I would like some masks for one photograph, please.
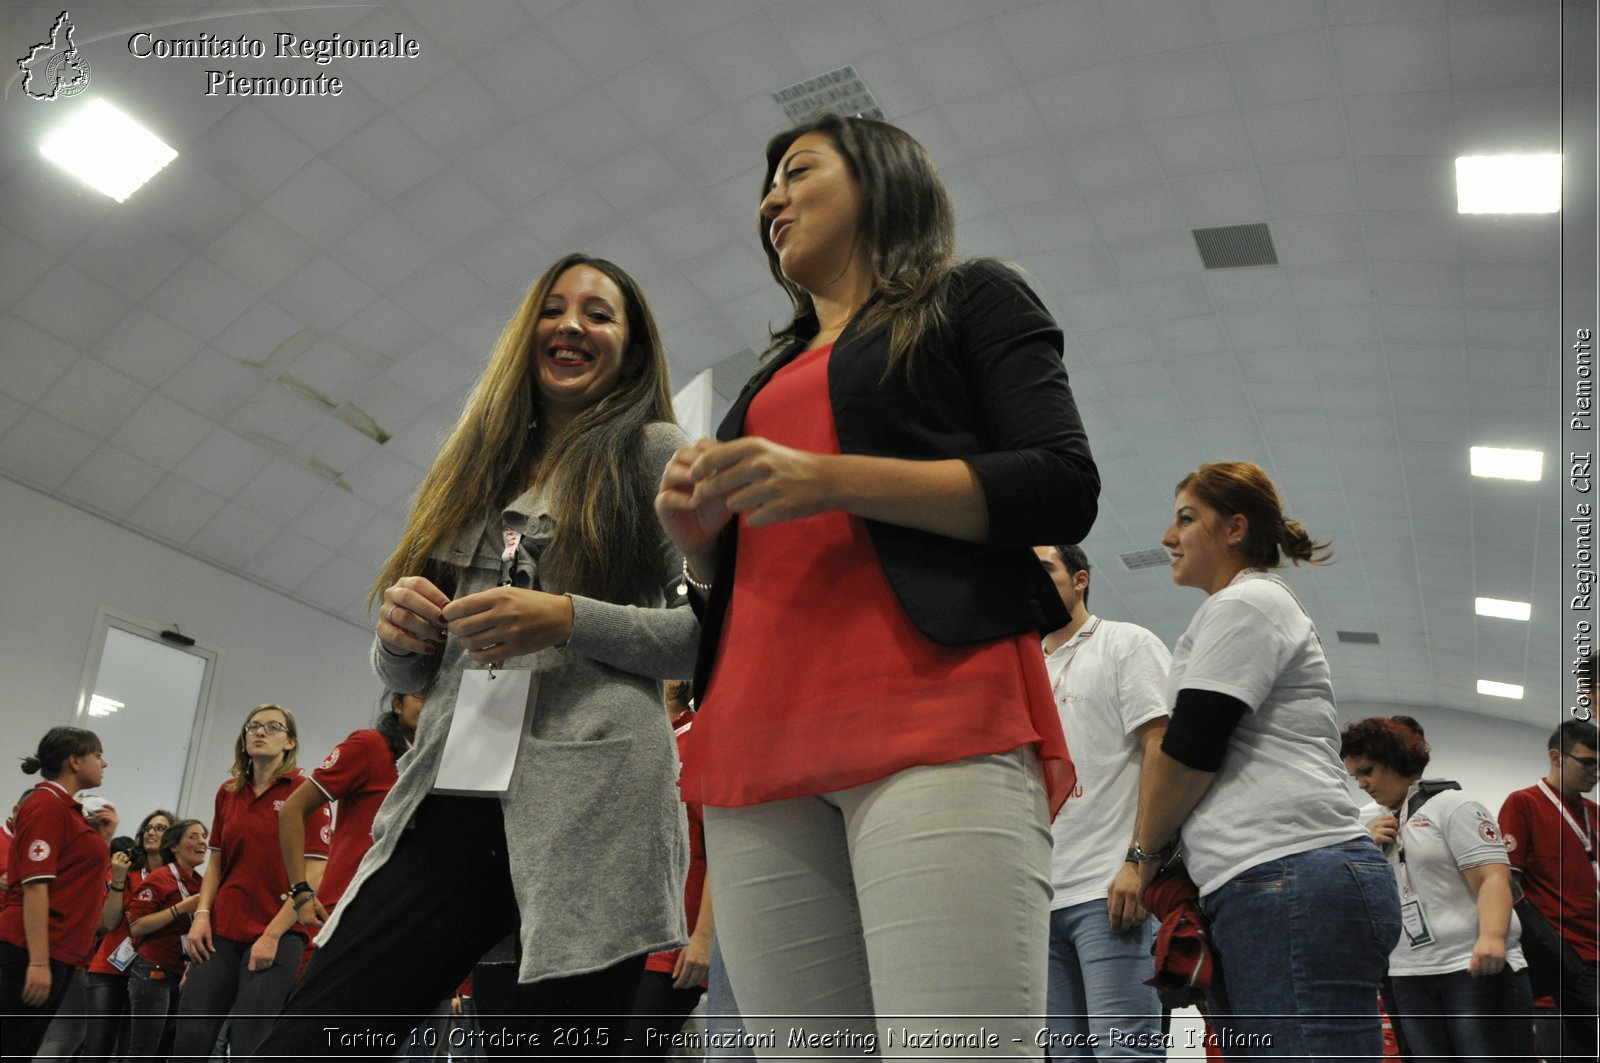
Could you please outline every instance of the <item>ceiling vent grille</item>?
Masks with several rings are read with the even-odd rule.
[[[1227,269],[1278,265],[1278,259],[1268,226],[1264,222],[1192,230],[1205,269]]]
[[[887,117],[871,92],[864,84],[853,65],[847,65],[779,90],[773,94],[792,124],[798,125],[821,114],[836,114],[846,116],[860,116],[887,122]]]
[[[1130,571],[1160,567],[1170,567],[1171,561],[1171,554],[1164,549],[1151,549],[1124,553],[1119,555],[1121,561],[1125,568]]]
[[[1370,644],[1374,645],[1379,644],[1379,635],[1375,632],[1337,630],[1336,634],[1339,641],[1343,643]]]

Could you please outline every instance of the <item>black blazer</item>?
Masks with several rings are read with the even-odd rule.
[[[870,520],[864,521],[884,574],[912,623],[932,641],[946,646],[981,643],[1033,630],[1046,634],[1067,624],[1070,616],[1030,547],[1080,542],[1096,517],[1099,477],[1062,363],[1063,335],[1032,290],[1013,271],[992,261],[974,261],[955,268],[945,286],[946,322],[914,353],[910,381],[902,367],[885,379],[889,345],[889,326],[859,331],[859,313],[839,336],[829,361],[828,387],[836,431],[842,453],[914,459],[962,458],[971,465],[983,486],[989,518],[988,541],[969,543],[923,531]],[[734,579],[738,520],[729,523],[718,543],[716,578],[703,608],[696,691],[707,691]],[[798,342],[760,369],[740,394],[716,433],[721,441],[740,437],[749,403],[772,376],[806,347]]]

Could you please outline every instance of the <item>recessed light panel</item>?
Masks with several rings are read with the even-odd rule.
[[[104,100],[96,99],[87,102],[51,132],[40,146],[41,154],[80,181],[121,203],[177,156],[177,152],[131,118]]]
[[[1517,700],[1521,700],[1524,696],[1524,688],[1520,685],[1503,683],[1479,679],[1477,683],[1477,691],[1481,694]]]
[[[1538,481],[1542,474],[1542,452],[1538,451],[1485,447],[1471,447],[1470,452],[1470,465],[1472,475],[1480,477],[1510,479],[1526,481]]]
[[[1477,615],[1523,621],[1529,621],[1531,614],[1531,603],[1513,601],[1482,597],[1476,597],[1475,602]]]
[[[1467,214],[1504,213],[1555,213],[1560,211],[1561,187],[1561,157],[1558,153],[1533,155],[1467,156],[1457,158],[1458,213]]]

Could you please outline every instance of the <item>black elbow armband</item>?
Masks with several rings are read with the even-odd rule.
[[[1162,740],[1161,750],[1180,763],[1195,770],[1215,773],[1221,767],[1231,734],[1248,708],[1244,702],[1230,696],[1212,691],[1185,688],[1180,690],[1171,720]]]

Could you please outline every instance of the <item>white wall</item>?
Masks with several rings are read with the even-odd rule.
[[[366,663],[370,633],[0,476],[0,705],[0,800],[21,792],[29,782],[14,766],[51,726],[71,723],[97,612],[104,605],[162,629],[178,625],[183,633],[220,652],[211,703],[211,718],[201,737],[200,782],[190,806],[176,811],[210,821],[211,795],[232,764],[232,739],[250,708],[270,700],[294,710],[302,731],[301,764],[313,767],[348,731],[370,725],[381,689]],[[100,792],[116,801],[116,749],[106,750],[111,766]],[[126,833],[147,810],[120,807]],[[174,728],[174,741],[184,740],[188,721]]]

